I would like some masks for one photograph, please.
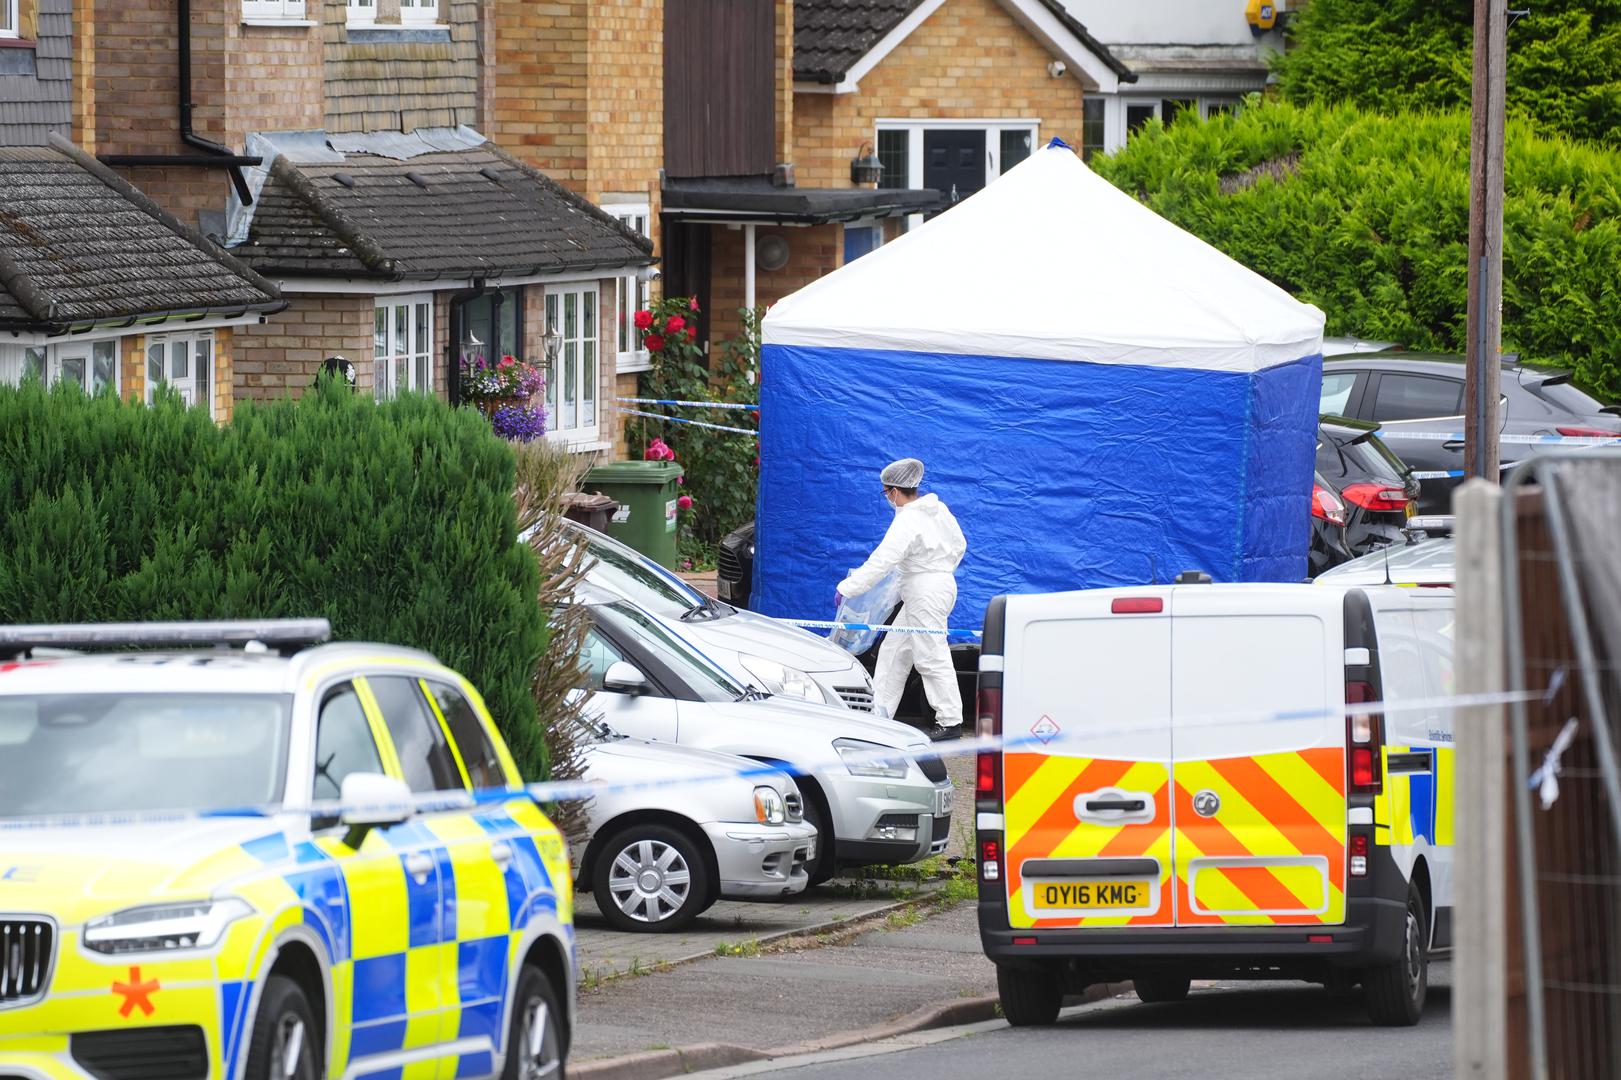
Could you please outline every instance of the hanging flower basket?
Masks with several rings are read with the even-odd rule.
[[[504,408],[522,409],[530,404],[531,396],[527,395],[510,395],[508,396],[482,396],[469,399],[470,403],[475,407],[488,419],[493,420],[497,411]]]

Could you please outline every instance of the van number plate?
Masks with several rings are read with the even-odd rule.
[[[1070,910],[1094,908],[1145,908],[1149,902],[1150,888],[1148,881],[1113,881],[1099,882],[1033,883],[1033,905],[1036,910]]]

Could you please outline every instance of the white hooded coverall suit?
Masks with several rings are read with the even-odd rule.
[[[932,492],[898,508],[885,537],[864,564],[839,583],[838,592],[845,597],[862,596],[892,571],[897,571],[903,603],[895,624],[945,630],[956,601],[955,571],[966,551],[966,542],[957,521],[943,502]],[[892,718],[901,699],[910,670],[915,667],[923,679],[924,690],[940,726],[949,727],[963,723],[963,705],[945,634],[889,633],[880,647],[874,678],[876,705]]]

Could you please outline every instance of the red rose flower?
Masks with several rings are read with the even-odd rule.
[[[683,494],[679,497],[677,501],[679,509],[684,511],[689,509],[693,506],[693,501],[691,497]]]
[[[695,341],[697,334],[696,328],[691,326],[687,326],[685,333],[688,341]]]
[[[659,351],[665,348],[666,344],[666,340],[661,334],[651,333],[645,337],[645,344],[647,348],[653,351]]]
[[[676,315],[669,318],[665,325],[665,332],[672,335],[680,333],[686,327],[686,320],[680,316]]]
[[[638,330],[647,330],[653,325],[653,315],[651,311],[647,310],[640,310],[635,313],[634,318],[634,324]]]
[[[696,312],[700,310],[698,302],[694,296],[689,301],[689,310]]]
[[[515,359],[511,354],[502,356],[499,366],[504,368],[512,365],[515,363]]]

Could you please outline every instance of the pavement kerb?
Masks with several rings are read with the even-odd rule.
[[[998,996],[992,995],[938,1002],[877,1027],[841,1033],[798,1044],[766,1050],[713,1042],[571,1064],[568,1072],[577,1080],[664,1080],[692,1072],[832,1050],[889,1039],[926,1030],[976,1023],[997,1018],[999,1011]],[[1081,1002],[1091,1003],[1132,991],[1131,982],[1088,986]]]

